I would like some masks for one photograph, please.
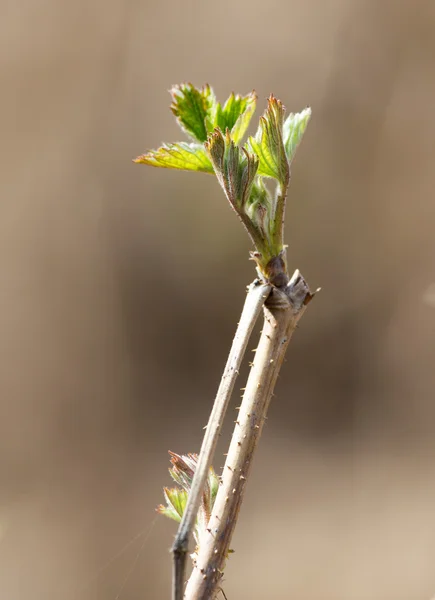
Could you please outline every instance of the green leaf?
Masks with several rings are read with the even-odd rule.
[[[288,186],[289,168],[282,137],[283,120],[285,109],[281,102],[271,95],[268,100],[268,106],[264,114],[260,119],[260,123],[255,137],[250,137],[248,141],[247,146],[251,152],[257,155],[259,159],[258,175],[275,178],[283,186]]]
[[[283,129],[283,140],[287,156],[289,163],[293,160],[296,150],[303,136],[311,116],[311,108],[308,107],[299,113],[291,113],[284,122]]]
[[[209,85],[205,85],[202,89],[195,88],[192,84],[188,83],[174,86],[171,90],[173,101],[171,105],[171,109],[183,131],[195,140],[202,142],[206,142],[208,133],[206,124],[206,120],[210,120],[211,116],[215,109],[216,100],[213,92]]]
[[[198,144],[192,144],[182,142],[173,144],[166,144],[157,150],[152,150],[143,155],[137,157],[134,161],[136,163],[145,164],[157,167],[210,173],[214,172],[212,165],[203,146]]]
[[[164,488],[164,494],[166,505],[159,505],[156,510],[161,514],[178,522],[180,522],[184,513],[193,478],[197,466],[198,454],[179,455],[170,451],[171,460],[171,467],[169,470],[171,476],[175,482],[182,486],[183,489],[177,488]],[[203,491],[201,504],[199,508],[193,534],[198,545],[207,531],[207,528],[219,486],[219,478],[212,467],[210,467],[207,479]]]
[[[237,144],[239,143],[245,134],[254,111],[255,111],[257,97],[254,91],[246,96],[236,95],[232,93],[225,103],[223,107],[217,102],[213,122],[214,128],[219,128],[222,132],[226,132],[227,127],[230,131],[232,140]]]
[[[174,520],[180,522],[184,512],[187,500],[188,494],[185,490],[177,488],[164,488],[164,494],[166,502],[166,506],[160,504],[157,508],[157,512]]]

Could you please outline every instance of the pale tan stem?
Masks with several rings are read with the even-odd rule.
[[[271,396],[288,344],[297,324],[312,296],[304,280],[297,270],[284,291],[274,288],[268,299],[264,308],[264,325],[243,398],[224,469],[222,480],[206,533],[200,541],[198,558],[186,589],[185,600],[210,600],[216,596],[230,546],[231,539],[237,520],[252,462],[254,452],[261,434]]]
[[[196,469],[186,507],[172,548],[173,556],[173,600],[182,600],[184,591],[186,557],[188,550],[189,537],[193,531],[206,479],[213,457],[223,421],[250,335],[263,306],[271,291],[271,287],[257,280],[250,285],[248,293],[232,346],[205,433],[200,452]]]

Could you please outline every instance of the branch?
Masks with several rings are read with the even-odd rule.
[[[248,293],[232,346],[216,397],[203,440],[189,496],[177,534],[172,548],[173,556],[173,600],[182,600],[184,587],[186,558],[188,548],[189,534],[193,529],[197,515],[208,471],[213,457],[223,421],[250,335],[260,313],[261,309],[271,290],[271,286],[256,280],[249,287]]]
[[[249,475],[255,449],[259,440],[269,404],[288,344],[299,320],[302,316],[308,303],[313,297],[305,281],[297,270],[285,289],[274,288],[267,301],[264,310],[264,326],[248,380],[224,469],[222,480],[209,523],[206,536],[201,542],[197,562],[186,588],[185,600],[210,600],[216,596],[230,546],[231,538],[235,528],[247,480]]]

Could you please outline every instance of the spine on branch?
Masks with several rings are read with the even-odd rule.
[[[217,593],[234,531],[256,448],[260,437],[270,401],[286,350],[296,326],[312,296],[304,279],[297,270],[288,285],[283,291],[275,288],[269,297],[264,308],[264,320],[263,329],[248,380],[234,430],[221,481],[207,531],[207,536],[203,538],[195,566],[185,591],[185,600],[210,600]]]

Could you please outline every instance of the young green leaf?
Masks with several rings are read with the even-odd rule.
[[[159,505],[156,510],[161,514],[178,522],[180,522],[185,510],[187,499],[190,492],[193,478],[197,466],[198,454],[179,455],[170,451],[171,461],[171,468],[168,470],[172,478],[182,488],[164,488],[164,494],[166,505]],[[201,539],[207,532],[207,528],[216,497],[219,486],[219,478],[212,467],[210,467],[207,479],[203,491],[201,504],[198,512],[195,527],[193,534],[198,545]]]
[[[176,488],[164,488],[164,494],[166,505],[159,505],[156,510],[161,514],[178,522],[180,522],[185,509],[188,495],[187,490]]]
[[[302,138],[308,124],[308,122],[311,116],[311,110],[309,107],[298,113],[291,113],[284,122],[283,127],[283,140],[288,160],[291,163],[297,148]]]
[[[260,124],[255,137],[250,137],[247,144],[250,151],[259,157],[259,163],[258,174],[261,176],[271,177],[277,180],[283,186],[287,187],[289,176],[289,168],[282,137],[283,120],[285,109],[281,102],[271,95],[268,100],[268,106],[264,114],[260,119]]]
[[[192,84],[188,83],[174,86],[171,90],[173,101],[171,105],[171,109],[183,131],[195,140],[204,143],[208,134],[206,122],[211,120],[211,117],[215,110],[216,100],[213,92],[209,85],[205,85],[202,89],[195,88]]]
[[[145,164],[157,167],[210,173],[214,172],[212,165],[203,146],[198,144],[192,144],[181,142],[173,144],[166,144],[157,150],[152,150],[138,157],[133,161],[136,163]]]
[[[257,97],[254,91],[246,96],[243,97],[237,94],[232,93],[225,103],[223,107],[217,102],[213,122],[214,128],[218,128],[224,133],[227,128],[230,130],[232,139],[237,145],[245,134],[254,111],[255,111]]]

